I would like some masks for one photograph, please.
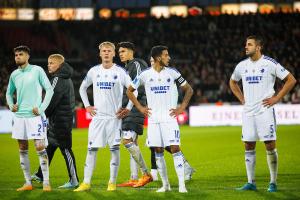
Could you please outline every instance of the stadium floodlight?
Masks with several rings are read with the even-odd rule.
[[[18,20],[25,20],[23,21],[30,20],[34,20],[34,9],[28,8],[19,8],[17,12]]]
[[[17,9],[13,8],[0,8],[0,20],[16,20],[17,18]]]

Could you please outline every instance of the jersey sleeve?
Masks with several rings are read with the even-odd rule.
[[[277,63],[274,67],[275,67],[275,76],[281,79],[282,81],[290,72],[284,68],[281,64]]]
[[[45,96],[41,105],[38,109],[39,114],[44,113],[44,112],[48,106],[54,93],[53,88],[46,74],[43,69],[40,69],[39,72],[39,81],[41,85],[46,92]]]
[[[234,70],[234,71],[231,77],[232,80],[237,81],[241,80],[242,76],[241,78],[240,67],[240,65],[238,64]]]
[[[139,89],[137,88],[141,85],[144,85],[144,81],[145,75],[144,77],[145,73],[142,73],[136,77],[131,83],[131,86],[135,89]]]
[[[86,107],[90,106],[89,99],[88,101],[87,88],[91,85],[92,85],[93,82],[92,77],[92,69],[90,69],[82,82],[80,86],[79,93],[85,107]]]
[[[170,68],[171,70],[170,69],[171,74],[175,81],[176,85],[180,86],[184,86],[187,82],[182,76],[180,72],[174,68]]]
[[[130,77],[126,72],[122,70],[121,75],[122,73],[122,80],[121,78],[122,85],[126,87],[127,88],[130,86],[131,82],[132,81]]]
[[[13,100],[13,95],[16,89],[13,78],[12,79],[12,74],[9,79],[9,82],[7,88],[6,97],[7,103],[9,107],[9,108],[11,111],[14,103]]]

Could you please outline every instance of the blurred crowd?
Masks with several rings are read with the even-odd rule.
[[[294,74],[299,84],[300,78],[300,13],[287,14],[277,13],[268,15],[252,14],[236,16],[232,15],[213,16],[207,15],[197,17],[160,19],[151,18],[139,19],[116,19],[79,22],[62,21],[56,22],[0,22],[0,41],[2,45],[0,52],[0,105],[5,105],[5,93],[9,75],[15,67],[12,49],[21,44],[28,45],[31,49],[31,63],[41,65],[46,69],[48,55],[52,53],[62,53],[75,70],[73,79],[76,90],[76,100],[80,103],[78,88],[88,69],[99,62],[98,49],[99,43],[107,40],[117,43],[121,41],[131,41],[137,45],[136,57],[144,58],[149,64],[149,54],[152,46],[160,44],[168,46],[172,60],[170,64],[178,69],[193,87],[195,94],[192,100],[192,104],[196,105],[204,103],[221,103],[225,102],[236,103],[237,99],[233,95],[227,85],[234,68],[239,61],[245,58],[244,48],[246,36],[254,34],[261,35],[265,40],[264,54],[275,59]],[[298,83],[291,93],[284,98],[282,102],[300,103],[300,87]],[[279,80],[275,86],[277,90],[283,85]],[[121,64],[117,57],[115,62]]]

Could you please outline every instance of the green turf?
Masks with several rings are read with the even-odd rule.
[[[154,191],[162,184],[159,182],[154,182],[141,189],[124,188],[120,188],[115,192],[107,192],[106,188],[109,177],[109,153],[108,149],[98,151],[97,164],[93,175],[92,184],[92,190],[89,192],[77,193],[67,190],[60,190],[55,188],[67,181],[67,172],[63,158],[59,151],[57,151],[50,168],[50,180],[54,190],[49,193],[43,193],[39,184],[33,184],[38,188],[30,192],[16,192],[15,189],[23,184],[23,175],[19,165],[19,159],[17,143],[9,134],[0,134],[0,199],[112,199],[186,199],[293,199],[300,199],[300,148],[299,144],[300,138],[300,126],[279,126],[277,135],[278,139],[279,165],[278,186],[280,190],[276,193],[268,193],[266,190],[269,180],[269,175],[264,147],[262,143],[257,144],[257,159],[256,176],[258,192],[245,192],[235,191],[235,188],[240,186],[246,182],[246,176],[244,162],[244,154],[243,145],[240,139],[241,127],[215,127],[199,128],[181,127],[182,149],[186,158],[197,171],[193,176],[193,180],[187,183],[188,194],[178,194],[178,189],[177,180],[171,155],[166,154],[169,178],[173,191],[165,194],[158,194]],[[83,171],[87,148],[87,129],[76,129],[73,133],[73,149],[76,157],[78,173],[81,181],[83,178]],[[118,178],[118,182],[125,181],[129,176],[129,156],[126,150],[122,146],[121,157],[121,164]],[[38,164],[38,160],[32,143],[30,143],[30,151],[31,171],[35,171]],[[139,142],[143,153],[149,167],[150,163],[150,152],[144,145],[145,136],[143,136]]]

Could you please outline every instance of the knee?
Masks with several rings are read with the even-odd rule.
[[[164,148],[160,147],[155,147],[155,153],[163,153],[164,152]]]
[[[133,142],[133,140],[131,139],[123,139],[123,142],[121,142],[125,145],[126,145]]]
[[[24,140],[18,140],[19,145],[19,149],[23,151],[28,150],[28,141]]]
[[[176,153],[180,151],[180,147],[177,145],[172,145],[170,149],[172,154]]]
[[[264,142],[265,144],[267,152],[268,151],[272,151],[276,148],[276,144],[275,141],[266,141]]]
[[[254,150],[256,146],[256,142],[245,142],[245,149],[248,150]]]
[[[34,145],[35,143],[35,147],[37,151],[41,151],[45,149],[45,147],[44,140],[35,140]]]

